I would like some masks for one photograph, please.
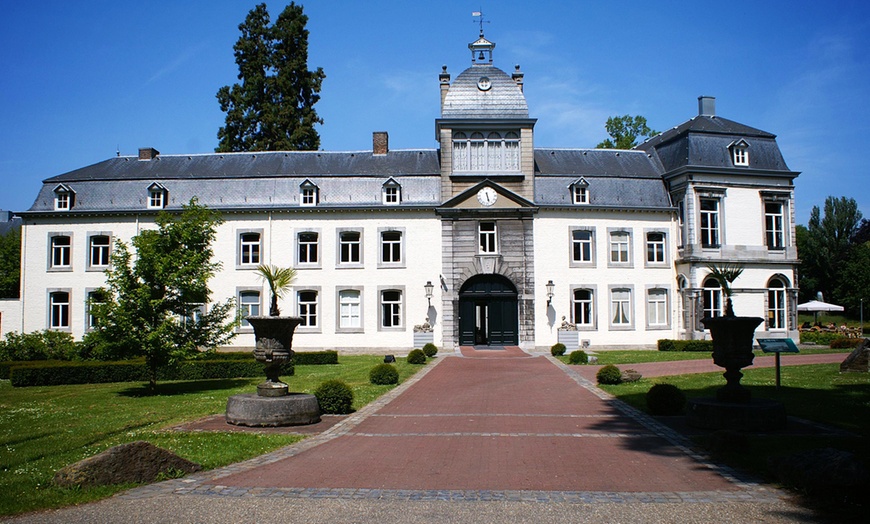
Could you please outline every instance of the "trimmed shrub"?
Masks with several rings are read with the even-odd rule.
[[[143,359],[112,362],[81,362],[47,361],[16,363],[9,371],[9,379],[14,387],[121,382],[140,382],[149,380],[147,369]],[[177,365],[161,369],[158,374],[158,380],[189,380],[264,377],[263,365],[251,358],[243,360],[195,360],[182,362]],[[281,376],[290,376],[294,374],[293,364],[285,364],[281,372]]]
[[[681,414],[686,404],[686,395],[676,386],[671,384],[661,383],[652,386],[646,394],[646,400],[649,411],[654,415],[659,415],[668,416]]]
[[[415,349],[410,351],[407,357],[407,362],[410,364],[414,364],[418,365],[421,364],[425,364],[426,360],[426,356],[422,349]]]
[[[422,349],[427,358],[432,358],[437,354],[438,350],[437,346],[432,343],[426,343]]]
[[[327,365],[338,364],[338,352],[334,350],[325,350],[327,351],[307,352],[295,352],[292,360],[295,365]]]
[[[383,363],[375,366],[370,370],[369,377],[371,383],[377,385],[386,385],[397,384],[399,379],[399,373],[394,365]]]
[[[586,352],[582,350],[575,350],[570,353],[568,359],[568,363],[573,365],[582,364],[587,364],[589,359],[589,358]]]
[[[346,414],[351,412],[354,395],[352,389],[342,380],[328,380],[320,384],[313,394],[317,398],[321,412],[325,414]]]
[[[0,341],[0,360],[9,361],[74,360],[78,355],[78,346],[70,333],[46,330],[40,332],[24,333],[10,332],[5,334],[5,340]]]
[[[604,366],[597,372],[596,377],[598,384],[619,384],[621,381],[621,372],[618,367],[610,364]]]
[[[830,349],[853,349],[860,345],[864,340],[863,338],[855,338],[839,337],[832,340],[830,344]]]
[[[713,352],[713,347],[712,340],[682,340],[660,339],[657,343],[657,347],[659,351],[675,351],[698,352]]]
[[[551,348],[551,355],[555,357],[561,356],[565,354],[567,347],[562,343],[555,343]]]

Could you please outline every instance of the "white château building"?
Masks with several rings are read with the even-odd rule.
[[[47,179],[31,208],[23,213],[22,299],[3,303],[2,331],[66,330],[79,339],[89,329],[88,296],[102,285],[115,239],[127,242],[141,230],[153,227],[157,211],[177,211],[193,197],[224,215],[213,250],[224,267],[211,283],[215,301],[235,297],[240,315],[266,313],[269,292],[253,270],[261,263],[296,267],[299,276],[280,309],[303,318],[294,340],[295,349],[337,349],[343,352],[403,352],[430,340],[445,350],[462,345],[512,345],[542,350],[561,340],[573,347],[649,347],[661,338],[705,339],[701,318],[722,313],[724,296],[709,274],[710,263],[741,263],[746,269],[734,285],[737,314],[765,317],[757,336],[796,336],[796,254],[794,228],[794,172],[788,169],[773,135],[715,115],[714,98],[700,97],[698,115],[630,150],[537,148],[519,66],[509,74],[493,65],[494,45],[482,35],[470,47],[472,64],[451,81],[446,65],[439,76],[441,113],[435,124],[439,149],[389,150],[387,132],[374,132],[372,150],[349,152],[276,152],[163,155],[144,147],[137,157],[120,156]],[[253,332],[243,321],[233,345],[253,347]]]

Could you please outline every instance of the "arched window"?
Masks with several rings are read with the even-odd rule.
[[[783,330],[787,329],[786,314],[786,302],[785,283],[780,279],[775,277],[771,279],[768,285],[768,330]]]
[[[719,282],[712,278],[708,278],[704,283],[703,296],[703,305],[704,317],[717,317],[722,315],[722,290]]]

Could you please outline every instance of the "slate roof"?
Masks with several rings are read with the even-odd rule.
[[[787,166],[773,134],[717,116],[700,115],[653,138],[651,138],[635,148],[658,156],[665,174],[683,168],[707,168],[744,170],[747,174],[756,174],[760,171],[768,173],[777,171],[796,176]],[[729,146],[741,139],[747,141],[749,154],[749,166],[738,167],[733,165]]]
[[[500,69],[488,64],[474,64],[459,74],[451,85],[445,97],[442,109],[442,118],[496,118],[500,119],[513,118],[529,118],[528,105],[522,92],[514,80],[506,73]],[[490,79],[492,84],[489,90],[483,91],[478,88],[478,80],[484,76]]]
[[[582,177],[588,184],[590,203],[584,207],[598,207],[631,209],[666,210],[673,208],[655,159],[645,152],[607,149],[535,149],[536,174],[535,185],[535,203],[540,206],[563,206],[580,207],[573,203],[570,187]]]

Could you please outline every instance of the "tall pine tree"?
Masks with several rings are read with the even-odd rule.
[[[225,126],[219,129],[217,152],[295,150],[317,150],[321,142],[314,125],[323,123],[314,109],[325,75],[321,67],[314,71],[308,70],[308,32],[305,28],[308,18],[304,15],[302,6],[291,2],[282,12],[274,25],[270,25],[270,18],[265,4],[259,4],[249,12],[245,20],[239,27],[241,35],[234,48],[241,83],[223,87],[216,93],[221,109],[226,113]]]

